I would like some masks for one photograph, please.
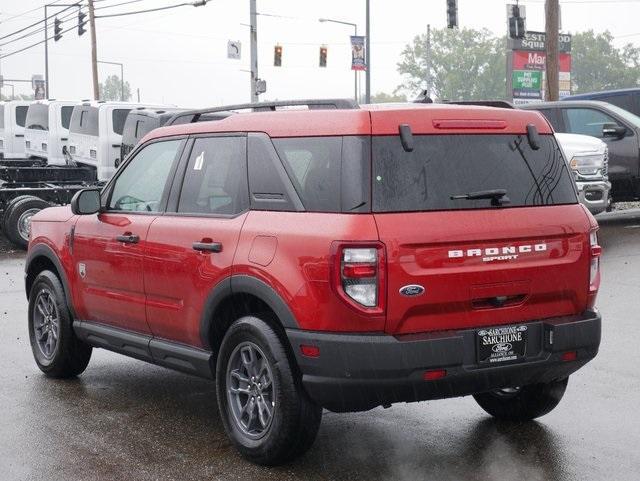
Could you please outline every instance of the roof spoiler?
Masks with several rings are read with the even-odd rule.
[[[359,109],[358,103],[351,99],[313,99],[311,100],[303,100],[281,101],[251,103],[231,105],[193,110],[178,113],[169,119],[165,125],[170,125],[186,123],[192,123],[207,120],[218,120],[233,114],[237,110],[252,110],[253,112],[272,111],[276,111],[280,107],[291,107],[306,106],[310,110],[324,110],[333,109],[344,110]],[[222,114],[217,119],[206,115],[216,113]]]
[[[442,103],[451,104],[461,105],[480,106],[484,106],[500,108],[515,109],[515,106],[511,103],[507,101],[501,100],[479,100],[457,101],[448,101],[446,100]]]

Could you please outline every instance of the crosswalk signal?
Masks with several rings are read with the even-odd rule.
[[[524,39],[526,30],[525,23],[525,19],[520,16],[520,8],[517,4],[512,7],[512,16],[509,17],[509,34],[510,38],[515,39]]]
[[[277,44],[274,48],[274,66],[277,67],[281,67],[282,65],[282,46],[278,45]]]
[[[81,36],[87,31],[84,27],[85,23],[86,14],[79,10],[78,15],[78,35]]]
[[[447,0],[447,24],[448,28],[452,29],[458,26],[458,17],[457,19],[458,11],[457,0]]]
[[[54,41],[59,41],[62,37],[62,21],[60,20],[56,17],[54,21]]]
[[[321,48],[320,46],[319,61],[319,67],[326,68],[327,66],[327,47],[322,46]]]

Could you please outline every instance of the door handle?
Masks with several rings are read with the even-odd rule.
[[[139,242],[139,236],[128,233],[123,234],[125,235],[120,235],[116,237],[117,241],[130,244],[134,244]]]
[[[218,253],[222,251],[222,244],[218,242],[195,242],[192,244],[192,248],[197,251],[204,252],[213,252]]]

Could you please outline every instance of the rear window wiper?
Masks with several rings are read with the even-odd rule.
[[[507,192],[505,189],[493,189],[491,190],[479,191],[462,194],[452,195],[450,197],[451,200],[468,200],[487,199],[491,199],[491,206],[499,206],[510,203],[510,199],[506,196]]]

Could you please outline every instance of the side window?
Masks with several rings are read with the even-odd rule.
[[[131,109],[114,109],[112,112],[112,118],[113,130],[117,135],[122,135],[126,119]]]
[[[561,132],[562,126],[561,127],[560,117],[557,110],[553,109],[540,109],[539,112],[542,113],[552,126],[555,132]]]
[[[599,99],[599,100],[610,103],[635,114],[638,111],[635,107],[634,96],[631,94],[625,94],[623,95],[613,95],[609,97],[604,97]]]
[[[566,120],[566,132],[571,133],[588,135],[600,138],[603,137],[602,133],[603,125],[608,123],[619,124],[617,120],[601,111],[589,108],[568,108],[565,110]]]
[[[24,127],[26,122],[26,118],[28,110],[28,106],[17,106],[16,109],[16,122],[18,126]]]
[[[197,138],[194,142],[187,167],[178,206],[178,212],[198,214],[215,214],[230,215],[237,214],[247,209],[249,205],[247,178],[246,147],[247,137],[212,137],[210,138]]]
[[[74,107],[72,106],[64,106],[62,107],[61,108],[61,123],[63,128],[65,129],[69,129],[72,115]]]
[[[274,139],[273,142],[300,197],[306,210],[320,212],[340,212],[340,173],[342,158],[342,137],[307,137],[305,138],[288,138]]]
[[[125,167],[115,181],[108,204],[108,210],[134,212],[159,212],[161,208],[161,203],[170,172],[182,140],[172,140],[152,143],[141,150]]]

